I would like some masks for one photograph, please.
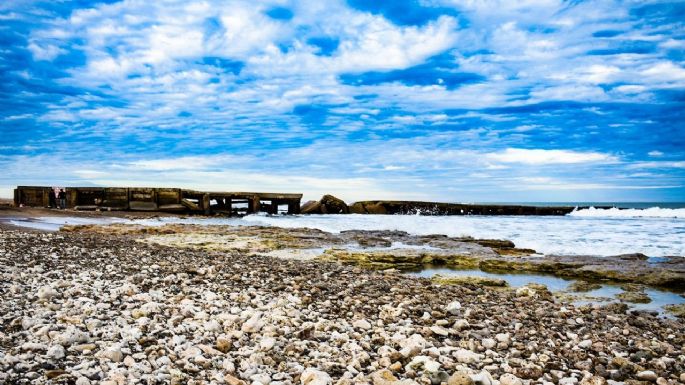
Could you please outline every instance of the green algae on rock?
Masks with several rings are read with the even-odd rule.
[[[490,277],[470,276],[447,276],[436,274],[430,279],[434,283],[444,285],[463,285],[468,284],[480,286],[501,287],[505,287],[509,284],[503,279],[494,278]]]

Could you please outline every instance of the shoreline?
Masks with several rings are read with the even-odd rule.
[[[500,385],[515,383],[602,384],[608,380],[626,384],[636,381],[680,383],[685,364],[678,359],[685,341],[683,320],[658,318],[643,312],[625,313],[625,306],[576,306],[545,295],[496,290],[476,285],[436,285],[429,280],[334,263],[280,259],[235,252],[170,247],[136,242],[126,234],[3,231],[0,240],[3,250],[1,266],[7,295],[2,304],[1,367],[7,381],[32,378],[47,384],[48,378],[113,384],[147,380],[178,384],[213,379],[218,383],[306,384],[304,377],[313,376],[323,384],[385,383],[420,384],[446,382],[450,385],[469,383]],[[556,341],[553,347],[544,343],[549,339]]]

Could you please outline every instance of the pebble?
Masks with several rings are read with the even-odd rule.
[[[323,371],[311,368],[307,368],[301,373],[300,380],[302,385],[330,385],[332,382],[330,375]]]
[[[644,381],[655,381],[657,380],[657,376],[655,372],[650,370],[646,370],[637,373],[637,378]]]
[[[501,376],[500,376],[499,380],[501,385],[523,385],[523,382],[519,378],[514,375],[509,373],[506,373]]]
[[[569,305],[544,295],[518,299],[514,291],[432,284],[393,272],[378,273],[344,265],[269,259],[240,252],[212,253],[190,249],[159,248],[113,236],[92,237],[88,234],[60,232],[55,234],[0,232],[0,281],[10,282],[0,307],[8,325],[0,333],[0,383],[16,383],[27,378],[43,385],[48,375],[79,385],[141,383],[259,385],[443,385],[576,385],[625,385],[636,379],[667,385],[677,379],[663,374],[681,370],[683,329],[681,320],[626,314],[620,310]],[[60,259],[42,258],[59,249]],[[266,231],[247,226],[242,231]]]
[[[459,314],[460,308],[461,310],[461,306],[460,302],[456,301],[452,301],[454,302],[451,302],[447,305],[445,310],[450,314],[455,315]]]
[[[367,320],[363,319],[360,319],[353,322],[352,325],[354,328],[368,330],[372,328],[372,325]]]
[[[447,385],[472,385],[475,383],[466,371],[455,371],[449,378],[447,382]]]

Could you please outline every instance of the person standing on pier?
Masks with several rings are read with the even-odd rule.
[[[65,189],[60,189],[58,196],[59,208],[61,209],[65,209],[66,207],[66,194],[64,190]]]
[[[54,187],[51,187],[49,193],[49,208],[56,208],[57,206],[57,195]]]

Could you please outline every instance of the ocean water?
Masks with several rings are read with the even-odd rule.
[[[338,232],[348,230],[398,230],[420,235],[443,234],[450,236],[470,236],[476,238],[505,239],[513,241],[517,247],[533,249],[544,254],[591,255],[605,256],[639,252],[652,257],[685,256],[685,208],[677,206],[668,208],[654,207],[622,210],[614,209],[588,209],[578,210],[566,216],[430,216],[408,215],[316,215],[282,216],[252,215],[241,218],[208,218],[194,217],[180,218],[170,217],[129,221],[120,219],[100,218],[37,218],[29,220],[18,218],[11,222],[18,225],[54,231],[64,224],[107,223],[124,222],[155,226],[171,223],[189,223],[211,225],[254,225],[275,226],[287,228],[306,227],[319,229],[330,232]]]

